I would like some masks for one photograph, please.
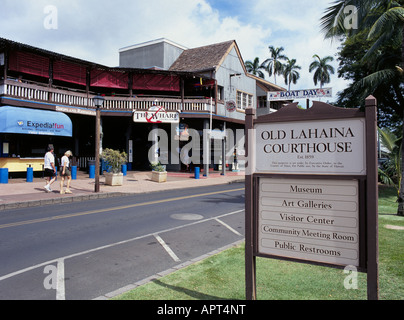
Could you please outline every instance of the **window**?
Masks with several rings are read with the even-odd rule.
[[[244,110],[248,107],[253,107],[253,95],[248,94],[244,92],[238,91],[237,92],[237,108],[243,110]]]
[[[224,88],[222,86],[218,86],[218,90],[217,92],[218,96],[217,99],[219,100],[223,100],[223,92]]]
[[[265,96],[261,96],[259,97],[258,98],[258,108],[266,108],[267,106],[267,97]]]

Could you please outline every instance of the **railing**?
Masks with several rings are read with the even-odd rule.
[[[73,90],[66,90],[54,88],[44,85],[24,83],[11,80],[0,81],[0,95],[15,98],[29,100],[66,106],[72,106],[88,108],[95,108],[92,99],[95,95]],[[208,99],[184,99],[184,103],[178,98],[168,98],[144,97],[130,97],[113,96],[105,98],[103,109],[110,110],[132,111],[137,110],[146,110],[155,105],[163,106],[168,111],[181,111],[204,112],[210,111],[210,103]]]

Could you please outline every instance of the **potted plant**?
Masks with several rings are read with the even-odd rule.
[[[162,163],[159,162],[154,162],[156,163],[151,163],[150,166],[152,170],[152,181],[159,182],[159,183],[168,181],[167,180],[167,175],[166,166],[160,164]]]
[[[120,152],[119,150],[115,150],[107,148],[102,151],[101,157],[106,163],[107,161],[108,172],[105,173],[105,184],[113,186],[122,185],[123,183],[123,174],[121,171],[121,166],[127,162],[127,154],[124,152]]]

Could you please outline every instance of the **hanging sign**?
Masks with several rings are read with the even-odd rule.
[[[133,116],[134,122],[149,123],[157,124],[164,123],[179,123],[179,113],[177,112],[167,112],[164,108],[163,106],[153,106],[146,111],[135,111]]]
[[[230,112],[234,112],[236,109],[236,104],[235,102],[231,100],[232,101],[227,101],[226,104],[226,110]]]
[[[314,99],[326,97],[332,97],[332,88],[319,88],[317,89],[310,89],[298,90],[284,91],[268,92],[267,99],[269,101],[289,100],[300,99]]]

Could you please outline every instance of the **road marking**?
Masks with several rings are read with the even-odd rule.
[[[154,234],[154,236],[157,240],[163,247],[175,262],[179,262],[181,261],[171,249],[165,242],[158,234]]]
[[[245,188],[240,188],[236,189],[232,189],[223,191],[212,192],[195,195],[185,196],[160,200],[146,202],[129,205],[115,207],[102,209],[93,210],[82,212],[70,214],[56,216],[38,219],[29,220],[18,222],[0,225],[0,229],[8,228],[13,227],[44,222],[82,216],[99,213],[102,213],[111,211],[115,211],[132,208],[156,204],[176,201],[212,195],[230,192],[242,191]]]
[[[241,234],[230,226],[224,222],[220,220],[217,218],[215,218],[216,221],[220,223],[232,232],[239,236],[244,236]]]
[[[59,259],[57,262],[57,273],[56,292],[56,300],[65,300],[65,280],[64,263],[64,259]]]
[[[65,261],[65,260],[73,258],[90,253],[106,249],[123,244],[129,243],[138,240],[146,238],[152,236],[157,233],[152,233],[134,238],[103,246],[81,252],[77,253],[67,256],[52,260],[46,262],[22,269],[0,277],[0,282],[7,279],[29,271],[52,264],[61,260]],[[205,219],[193,222],[180,226],[175,227],[163,230],[159,232],[159,234],[173,231],[205,222],[216,219],[215,217]],[[239,213],[245,211],[244,210],[239,210],[221,215],[216,218],[220,218],[228,216]]]

